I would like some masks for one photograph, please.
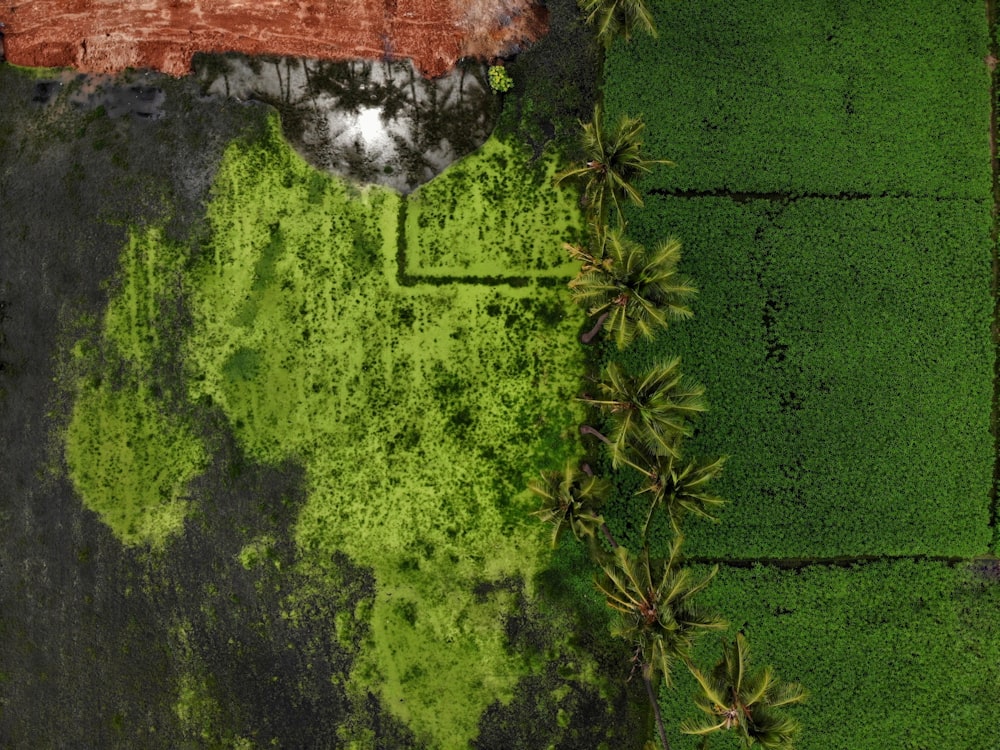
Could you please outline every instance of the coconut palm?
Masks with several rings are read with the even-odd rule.
[[[721,506],[725,501],[709,491],[707,485],[720,474],[726,459],[721,457],[713,461],[703,462],[692,460],[685,463],[671,455],[655,457],[643,472],[647,476],[643,487],[637,494],[650,494],[650,504],[643,530],[645,536],[655,508],[662,507],[667,514],[674,532],[680,533],[681,519],[686,511],[713,521],[719,520],[709,513],[710,509]]]
[[[687,720],[682,723],[681,732],[705,736],[720,730],[735,730],[743,746],[748,748],[757,743],[766,750],[791,750],[793,739],[799,728],[797,723],[778,709],[802,701],[806,696],[804,689],[796,683],[781,684],[773,675],[771,666],[749,672],[749,647],[742,633],[738,633],[733,644],[723,641],[723,657],[707,676],[694,668],[690,669],[699,684],[701,692],[696,698],[696,705],[711,718],[702,722]]]
[[[717,571],[717,567],[701,580],[694,579],[689,569],[679,567],[681,539],[678,535],[667,561],[650,561],[647,547],[636,557],[623,547],[617,547],[613,561],[603,565],[604,576],[596,582],[597,589],[605,596],[608,606],[619,612],[619,619],[612,631],[614,635],[625,639],[635,645],[634,660],[646,685],[662,744],[669,748],[653,686],[654,678],[661,676],[670,686],[672,669],[678,660],[686,664],[690,663],[690,654],[697,637],[706,631],[725,627],[724,621],[716,614],[698,606],[693,600],[694,596],[708,585]]]
[[[613,335],[619,349],[624,349],[636,334],[649,339],[658,330],[669,328],[671,320],[691,317],[692,313],[686,303],[697,291],[692,282],[677,274],[677,265],[681,257],[681,243],[673,238],[665,241],[650,252],[641,245],[625,237],[620,229],[607,231],[600,239],[603,251],[598,258],[579,246],[565,245],[571,257],[582,262],[581,272],[569,284],[575,301],[588,309],[588,315],[599,317],[594,329],[583,337],[586,344],[602,327]]]
[[[652,160],[643,158],[641,135],[644,125],[641,119],[622,116],[609,133],[604,131],[602,107],[597,104],[591,123],[582,123],[581,143],[586,160],[583,164],[569,168],[555,175],[557,185],[566,180],[581,180],[584,184],[584,198],[591,216],[591,223],[599,234],[606,225],[610,206],[614,204],[620,223],[622,219],[620,202],[626,198],[638,205],[642,205],[642,197],[632,183],[643,174],[650,172],[654,164],[673,164],[665,160]]]
[[[638,28],[656,38],[657,32],[652,14],[645,0],[578,0],[587,24],[593,26],[597,38],[605,47],[609,47],[616,37],[620,35],[626,40],[630,40],[633,30]]]
[[[563,534],[568,528],[578,540],[593,544],[596,532],[600,529],[612,547],[618,547],[598,511],[611,488],[607,481],[583,472],[570,460],[562,471],[543,472],[540,479],[529,483],[529,489],[543,500],[542,507],[532,513],[544,521],[553,524],[552,546],[556,547]]]
[[[680,373],[680,357],[653,366],[646,374],[640,377],[629,377],[614,363],[608,364],[598,385],[601,395],[598,399],[585,395],[581,400],[599,407],[610,415],[612,428],[608,437],[602,437],[611,450],[613,466],[617,469],[624,464],[636,466],[629,458],[629,451],[634,449],[651,456],[673,456],[680,459],[680,440],[693,432],[690,420],[708,408],[702,398],[704,390],[703,386],[687,382]]]

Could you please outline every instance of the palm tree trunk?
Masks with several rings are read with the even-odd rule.
[[[659,705],[653,689],[651,677],[646,674],[646,670],[644,667],[643,672],[643,678],[646,688],[648,697],[652,707],[659,737],[664,749],[665,750],[671,750],[666,734]]]
[[[580,340],[584,345],[589,345],[593,339],[600,331],[602,329],[605,322],[611,311],[604,311],[598,318],[595,324],[590,331],[580,336]]]
[[[617,549],[619,545],[614,538],[606,524],[607,523],[601,523],[601,530],[605,537],[608,542],[613,549]]]
[[[588,425],[580,425],[579,429],[580,435],[586,435],[588,434],[596,437],[604,443],[609,446],[611,445],[611,441],[596,429]]]

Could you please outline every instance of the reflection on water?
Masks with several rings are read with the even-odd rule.
[[[480,146],[492,130],[498,110],[496,98],[487,87],[485,65],[464,62],[448,75],[432,80],[423,79],[408,61],[390,62],[359,61],[333,62],[286,57],[256,58],[234,55],[196,55],[193,66],[204,93],[268,102],[279,110],[285,135],[297,150],[315,166],[362,181],[383,184],[405,193],[434,177],[450,163]]]

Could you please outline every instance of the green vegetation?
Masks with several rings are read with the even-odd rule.
[[[746,569],[723,566],[711,585],[700,595],[703,603],[740,616],[731,620],[754,644],[755,661],[773,664],[776,674],[794,679],[809,688],[810,699],[793,709],[804,730],[795,747],[802,750],[908,748],[943,748],[992,747],[996,736],[989,723],[995,706],[991,698],[1000,682],[1000,636],[995,615],[1000,601],[995,579],[971,573],[967,565],[951,566],[933,562],[883,561],[849,567],[814,566],[796,571],[761,565]],[[705,718],[689,702],[671,697],[662,704],[667,724]],[[700,693],[696,680],[688,673],[677,673],[676,694],[684,698]],[[695,650],[697,663],[714,663],[719,643],[705,638]],[[693,750],[701,740],[678,735],[672,742],[674,750]],[[720,737],[711,747],[732,747],[737,744]]]
[[[642,176],[651,173],[655,164],[673,164],[663,159],[649,159],[644,154],[642,135],[645,123],[639,118],[622,115],[610,130],[605,129],[602,106],[597,104],[590,122],[582,123],[581,144],[584,160],[555,175],[556,183],[575,182],[583,184],[583,201],[587,207],[593,229],[598,242],[613,215],[619,227],[624,227],[623,203],[627,200],[636,205],[642,205],[642,196],[633,183]]]
[[[629,234],[641,245],[674,234],[685,243],[683,270],[699,282],[693,321],[619,351],[605,344],[601,363],[641,379],[655,365],[678,355],[714,397],[684,450],[729,458],[712,491],[726,498],[718,526],[697,523],[686,529],[688,554],[720,562],[722,571],[698,601],[727,615],[778,673],[808,687],[813,699],[798,709],[802,748],[961,748],[991,745],[985,726],[996,684],[995,565],[980,565],[991,582],[975,580],[964,564],[918,562],[926,556],[969,560],[990,550],[995,441],[990,432],[994,390],[991,275],[993,202],[988,144],[987,19],[982,6],[943,6],[933,2],[838,6],[777,0],[693,3],[656,2],[653,10],[662,37],[611,47],[603,72],[608,120],[639,111],[647,121],[646,145],[677,160],[678,168],[645,175],[635,184],[646,196],[644,211],[626,209]],[[671,550],[675,531],[664,513],[643,527],[649,509],[634,498],[646,478],[639,466],[613,475],[614,492],[601,508],[610,532],[624,548],[649,544],[653,556]],[[676,692],[661,691],[660,704],[667,727],[692,716],[680,697],[699,691],[694,676],[680,674]],[[713,725],[742,732],[730,702],[706,698]],[[794,723],[772,716],[773,745],[787,748]],[[718,658],[702,643],[694,650],[694,664],[710,664]],[[680,750],[703,747],[698,736],[670,740]],[[710,746],[735,747],[739,736],[712,736]]]
[[[555,471],[543,472],[540,480],[533,480],[528,488],[542,499],[541,509],[531,512],[545,522],[553,525],[552,546],[556,548],[563,533],[569,529],[576,539],[595,545],[597,532],[605,529],[603,518],[598,513],[600,506],[609,493],[610,488],[606,480],[587,474],[574,466],[574,462],[569,461],[561,472]],[[613,539],[608,540],[614,546]]]
[[[669,327],[671,320],[688,318],[692,314],[687,302],[697,293],[693,283],[677,274],[677,265],[680,260],[680,243],[673,239],[667,240],[650,252],[615,229],[600,233],[598,254],[574,245],[565,245],[571,257],[582,262],[581,271],[569,284],[575,302],[586,308],[589,316],[599,316],[593,330],[582,338],[587,344],[599,330],[607,330],[614,339],[619,349],[624,349],[636,335],[648,338]]]
[[[668,154],[679,166],[657,171],[642,182],[645,189],[852,194],[880,194],[981,198],[990,192],[990,167],[988,146],[989,76],[984,60],[989,37],[984,6],[977,2],[943,4],[936,0],[884,0],[867,3],[790,2],[786,0],[708,0],[699,3],[656,0],[651,3],[660,38],[639,37],[610,49],[605,66],[604,101],[609,116],[642,113],[649,125],[646,144],[653,153]]]
[[[509,91],[513,88],[514,82],[503,65],[491,65],[488,70],[488,82],[491,89],[494,93],[505,93]]]
[[[587,24],[593,28],[596,38],[606,47],[610,47],[616,39],[620,37],[627,41],[631,39],[633,32],[637,29],[655,38],[657,33],[654,17],[647,0],[579,0],[579,4]]]
[[[158,333],[162,306],[176,294],[182,251],[167,241],[155,229],[142,236],[133,236],[122,254],[120,288],[106,311],[100,343],[93,347],[82,340],[75,349],[78,367],[86,373],[77,381],[78,394],[67,430],[65,455],[71,478],[84,503],[107,523],[124,542],[162,548],[168,538],[182,529],[187,507],[187,483],[203,469],[207,459],[201,442],[181,414],[169,408],[169,395],[151,393],[150,373],[164,346]]]
[[[779,683],[770,667],[749,671],[750,650],[743,633],[738,633],[732,645],[723,641],[723,657],[708,674],[702,674],[700,670],[691,670],[702,692],[696,699],[697,706],[712,718],[701,722],[686,722],[681,726],[684,733],[706,736],[724,730],[735,730],[743,747],[750,748],[757,742],[765,750],[784,750],[791,747],[793,738],[798,733],[798,724],[784,712],[774,710],[803,701],[807,693],[796,683]]]
[[[641,241],[662,235],[664,221],[686,244],[684,271],[697,279],[701,291],[694,305],[696,317],[661,340],[636,342],[620,359],[632,370],[676,353],[715,397],[691,448],[699,454],[731,456],[716,490],[730,502],[720,513],[722,529],[699,524],[688,530],[688,553],[715,557],[754,558],[890,554],[976,555],[985,551],[990,540],[989,497],[994,456],[989,422],[992,382],[989,203],[911,199],[848,201],[811,199],[785,203],[650,197],[646,209],[634,215],[629,227]],[[617,538],[629,500],[612,499],[605,514]]]
[[[182,277],[153,271],[176,269],[185,253],[154,231],[137,234],[126,251],[121,288],[110,305],[106,327],[109,346],[140,381],[161,344],[155,332],[159,283],[187,288],[193,329],[183,349],[190,403],[221,408],[247,454],[264,463],[301,462],[307,475],[307,500],[296,527],[302,571],[337,586],[333,556],[346,552],[355,563],[374,568],[376,585],[368,642],[354,671],[355,690],[379,686],[384,704],[410,726],[420,741],[438,747],[463,747],[476,735],[480,714],[493,700],[510,701],[516,682],[531,670],[527,656],[511,653],[501,622],[521,606],[500,580],[530,581],[544,560],[544,545],[528,517],[524,484],[538,466],[566,459],[573,446],[564,432],[578,420],[572,400],[579,368],[569,299],[535,284],[514,288],[475,285],[401,286],[395,276],[402,199],[385,189],[357,190],[311,169],[284,144],[274,124],[265,139],[228,148],[208,211],[211,235],[195,268]],[[168,394],[119,393],[103,383],[79,397],[66,453],[84,500],[109,513],[109,523],[126,543],[151,539],[151,528],[167,525],[160,514],[93,490],[94,455],[126,453],[133,461],[101,459],[106,484],[125,470],[129,501],[155,497],[170,510],[171,532],[184,520],[179,491],[202,455],[199,443],[167,416]],[[543,225],[568,228],[573,222],[572,204],[554,194],[541,204]],[[520,257],[559,257],[557,241],[537,248],[530,232],[509,244]],[[250,540],[238,556],[241,567],[250,570],[269,558],[269,539]],[[492,161],[505,147],[494,145],[469,161]],[[476,268],[494,277],[504,264],[480,261]],[[558,206],[558,219],[546,219],[543,206]],[[509,171],[516,170],[516,152],[508,148]],[[414,217],[432,204],[424,195]]]
[[[489,139],[475,156],[453,164],[439,176],[413,193],[405,204],[405,273],[419,279],[488,280],[546,277],[565,279],[574,270],[559,249],[564,241],[577,242],[581,236],[581,219],[574,191],[553,189],[552,182],[557,160],[554,153],[547,150],[541,158],[532,161],[526,148],[510,140]]]
[[[620,615],[612,628],[612,635],[623,638],[634,648],[633,663],[640,672],[649,696],[661,742],[666,750],[670,747],[653,687],[654,679],[660,677],[667,686],[672,684],[673,667],[677,661],[690,667],[692,650],[698,637],[709,631],[726,627],[725,621],[716,613],[692,599],[707,587],[716,573],[717,568],[700,580],[693,580],[690,569],[679,566],[681,539],[678,535],[668,560],[650,560],[648,547],[644,546],[638,555],[633,555],[623,547],[616,548],[613,560],[602,565],[604,576],[596,582],[598,590],[604,596],[609,607]]]
[[[167,539],[182,530],[187,507],[186,484],[203,469],[205,459],[202,445],[188,427],[175,416],[166,413],[145,388],[115,387],[105,382],[97,386],[85,385],[81,388],[67,433],[66,458],[74,484],[86,505],[101,516],[102,520],[127,544],[147,543],[155,547],[163,547]]]
[[[679,357],[668,360],[651,365],[647,371],[634,377],[628,375],[615,363],[609,364],[603,371],[601,380],[597,384],[599,391],[598,396],[586,396],[581,400],[606,412],[611,426],[610,435],[603,441],[609,446],[614,467],[634,465],[637,457],[681,456],[681,439],[694,433],[692,421],[707,409],[703,398],[704,388],[685,379],[681,374]]]

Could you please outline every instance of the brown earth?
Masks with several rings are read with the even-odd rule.
[[[547,32],[547,9],[531,0],[245,0],[0,0],[0,27],[6,59],[14,64],[37,67],[71,66],[85,72],[116,73],[128,68],[152,68],[177,76],[188,74],[195,52],[230,52],[284,55],[323,59],[378,58],[410,58],[426,77],[442,75],[462,57],[490,58],[505,56]]]

